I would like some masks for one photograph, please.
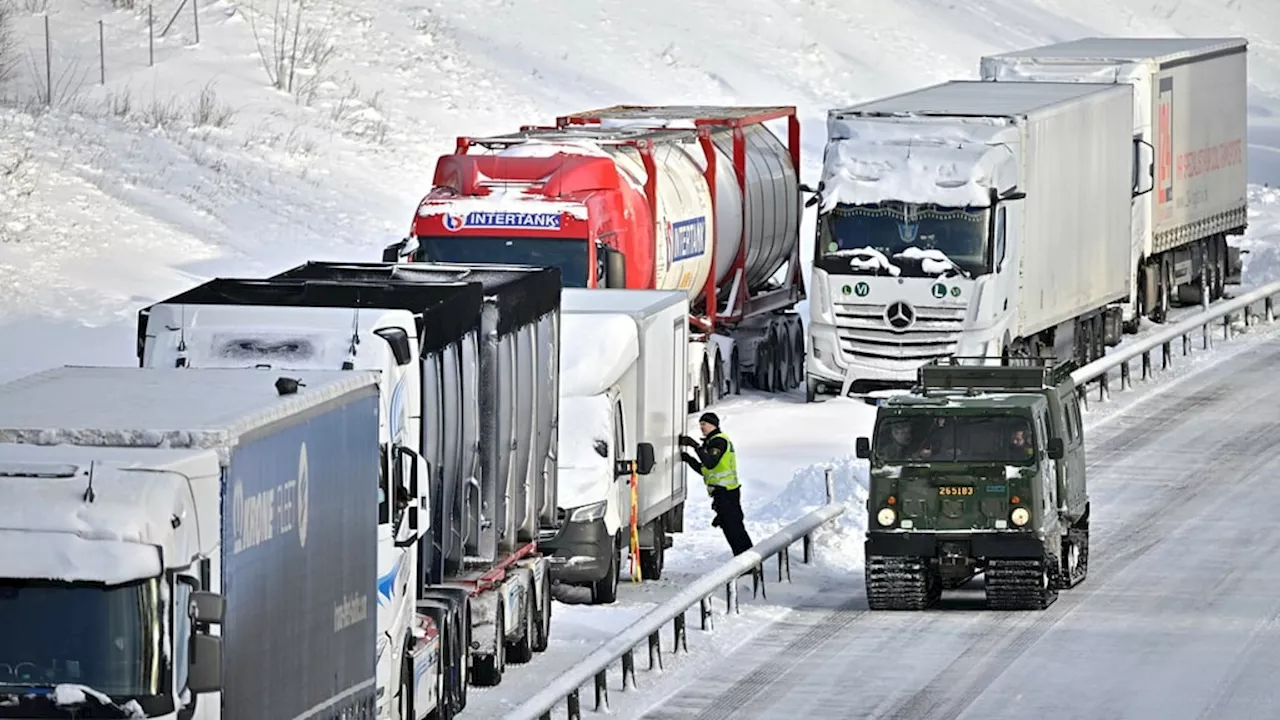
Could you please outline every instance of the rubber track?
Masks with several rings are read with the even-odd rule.
[[[1058,595],[1054,580],[1058,574],[1056,566],[1041,559],[992,559],[987,561],[985,573],[986,607],[993,610],[1043,610],[1054,602]]]
[[[924,558],[871,556],[865,560],[865,587],[869,607],[873,610],[901,610],[914,611],[927,609],[936,604],[940,597],[940,580],[931,573]]]

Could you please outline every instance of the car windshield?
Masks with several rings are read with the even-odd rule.
[[[544,238],[510,237],[454,236],[441,237],[421,236],[414,260],[422,262],[476,263],[491,263],[560,268],[563,287],[586,288],[588,283],[588,245],[584,238]]]
[[[1017,464],[1031,463],[1036,457],[1031,424],[1027,418],[1014,415],[989,416],[925,415],[905,415],[881,420],[876,430],[874,455],[885,463],[954,462]]]
[[[0,616],[3,620],[3,630],[0,634],[0,687],[49,687],[60,684],[83,684],[116,699],[159,694],[162,629],[158,580],[153,579],[112,586],[93,583],[74,583],[5,579],[0,581]]]
[[[970,275],[983,274],[989,264],[987,208],[969,208],[895,202],[859,205],[840,204],[820,217],[819,250],[822,255],[857,255],[860,250],[870,257],[878,254],[900,270],[894,274],[937,276],[946,273],[952,264]],[[879,274],[890,271],[882,262],[866,261],[851,268],[854,273]]]

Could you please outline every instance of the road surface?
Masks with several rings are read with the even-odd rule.
[[[721,661],[642,716],[651,720],[779,718],[866,718],[908,720],[1011,718],[1113,719],[1256,718],[1280,716],[1280,489],[1280,341],[1272,339],[1183,381],[1090,428],[1087,442],[1092,506],[1090,576],[1043,612],[994,612],[982,610],[981,577],[962,590],[945,592],[940,607],[923,613],[868,612],[860,577],[800,608],[765,634]]]

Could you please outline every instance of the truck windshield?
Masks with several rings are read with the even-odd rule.
[[[820,217],[818,256],[828,258],[849,258],[847,274],[889,274],[891,270],[875,257],[876,253],[899,269],[897,275],[915,277],[939,276],[959,269],[972,276],[988,272],[988,208],[969,208],[895,202],[879,204],[859,205],[840,204]],[[867,249],[874,253],[858,253]],[[869,259],[860,260],[859,254]]]
[[[435,262],[509,264],[560,268],[563,286],[582,288],[588,285],[588,244],[584,238],[537,238],[515,237],[449,236],[419,236],[419,249],[414,259],[418,261]]]
[[[1031,424],[1027,418],[1013,415],[980,416],[930,415],[899,416],[880,420],[874,439],[874,455],[885,463],[922,462],[963,462],[1005,464],[1027,464],[1035,461],[1036,455]]]
[[[0,580],[0,616],[4,625],[0,637],[0,694],[5,686],[35,688],[66,684],[85,685],[118,701],[160,694],[162,624],[160,612],[159,581],[154,579],[113,586],[91,583],[74,583],[5,579]]]

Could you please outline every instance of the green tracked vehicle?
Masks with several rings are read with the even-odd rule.
[[[990,359],[956,357],[921,366],[911,392],[889,398],[878,408],[873,436],[857,438],[857,457],[870,460],[865,579],[869,607],[874,610],[923,610],[937,603],[943,589],[957,588],[979,573],[984,574],[986,607],[1001,610],[1044,609],[1057,599],[1058,591],[1081,583],[1087,575],[1089,516],[1084,445],[1077,390],[1070,376],[1073,366],[1039,358]]]

